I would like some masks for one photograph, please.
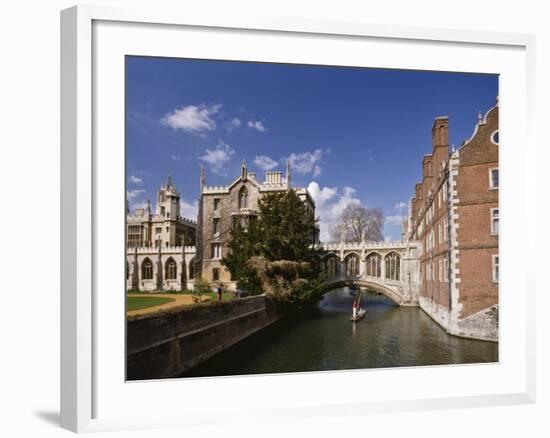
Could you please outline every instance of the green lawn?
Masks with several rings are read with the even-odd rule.
[[[128,311],[142,309],[159,305],[175,301],[175,299],[171,298],[161,297],[148,296],[138,297],[126,297],[126,310]]]
[[[222,301],[229,301],[235,298],[235,294],[232,292],[222,292]],[[217,292],[211,292],[209,296],[210,296],[211,301],[217,301],[218,299],[218,297]]]

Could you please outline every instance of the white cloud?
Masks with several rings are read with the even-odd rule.
[[[134,184],[141,184],[143,181],[143,179],[138,177],[134,175],[131,175],[129,178],[130,182]]]
[[[200,160],[210,165],[211,171],[222,176],[226,176],[227,174],[225,167],[231,159],[231,156],[235,154],[235,150],[233,149],[227,144],[220,140],[215,149],[206,149],[205,154],[199,157],[199,161]]]
[[[274,160],[268,156],[264,155],[258,155],[260,156],[256,156],[254,160],[254,164],[261,168],[263,170],[268,171],[273,169],[278,166],[278,162]]]
[[[398,202],[394,207],[394,209],[397,211],[401,211],[408,207],[407,203],[403,202]]]
[[[248,123],[248,127],[254,129],[255,129],[260,132],[264,132],[267,130],[262,121],[249,121]]]
[[[356,196],[356,191],[354,188],[347,186],[340,190],[336,187],[325,187],[321,188],[317,182],[313,181],[308,186],[308,190],[315,202],[316,206],[316,216],[320,219],[319,223],[320,227],[320,237],[321,241],[326,242],[331,240],[330,231],[332,226],[336,223],[342,212],[348,205],[353,204],[361,205],[361,201]]]
[[[181,129],[182,130],[193,134],[200,135],[207,131],[213,131],[216,127],[216,123],[212,117],[218,112],[222,104],[218,104],[209,106],[202,104],[197,106],[193,105],[185,106],[168,113],[161,119],[161,123],[170,127],[175,130]]]
[[[196,221],[198,216],[198,201],[196,200],[191,203],[187,202],[183,197],[180,201],[180,214],[184,217]]]
[[[145,193],[145,190],[141,189],[134,189],[136,190],[131,190],[127,191],[127,198],[130,202],[131,201],[135,199],[140,195],[143,193]]]
[[[240,119],[238,118],[233,118],[231,121],[226,123],[225,126],[225,127],[228,132],[231,132],[236,129],[240,127],[242,123]]]
[[[293,153],[288,157],[292,170],[298,173],[307,174],[312,173],[314,178],[321,174],[321,169],[320,165],[319,165],[323,155],[323,149],[317,149],[312,152],[297,153]]]
[[[131,213],[135,212],[135,210],[140,208],[145,209],[146,209],[147,205],[147,202],[145,201],[138,201],[140,202],[135,202],[131,203],[130,202],[129,209]]]
[[[404,216],[400,214],[395,214],[397,215],[393,215],[387,216],[385,218],[387,225],[402,226],[404,218]]]
[[[177,161],[181,160],[181,156],[173,155],[171,157],[172,160]]]

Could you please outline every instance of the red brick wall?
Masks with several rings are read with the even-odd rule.
[[[491,141],[491,136],[498,128],[498,106],[489,112],[486,117],[486,123],[479,124],[474,137],[459,150],[460,156],[459,172],[457,180],[459,226],[457,232],[457,236],[459,252],[459,261],[457,266],[459,270],[459,302],[463,305],[460,317],[464,318],[468,316],[498,303],[498,284],[493,282],[492,255],[498,254],[498,236],[491,234],[491,208],[498,208],[498,189],[490,189],[489,184],[489,169],[498,167],[498,146]]]

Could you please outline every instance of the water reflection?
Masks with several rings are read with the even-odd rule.
[[[494,362],[498,360],[498,344],[458,338],[449,335],[422,311],[418,308],[399,307],[382,295],[371,292],[363,293],[361,306],[367,309],[366,317],[358,323],[350,322],[353,292],[345,287],[326,294],[317,308],[297,318],[286,318],[191,370],[184,376],[207,376],[309,371],[427,365],[467,363]]]

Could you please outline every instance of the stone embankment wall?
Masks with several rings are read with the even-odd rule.
[[[433,301],[421,296],[419,302],[420,308],[442,327],[450,334],[459,337],[496,342],[499,342],[499,305],[495,305],[462,319],[456,317],[457,312],[450,312],[447,307],[439,305]]]
[[[269,299],[262,295],[226,302],[204,304],[191,307],[176,308],[168,311],[154,314],[127,318],[127,380],[136,380],[175,377],[276,321],[282,316]]]

